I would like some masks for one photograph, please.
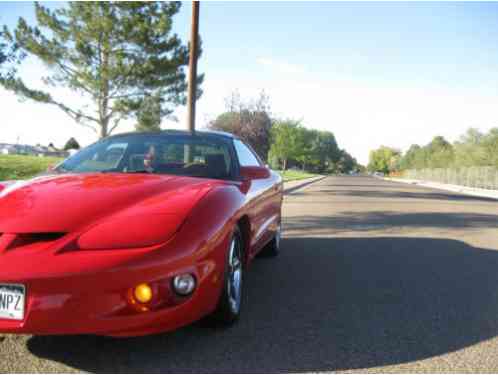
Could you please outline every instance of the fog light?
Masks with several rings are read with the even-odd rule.
[[[175,292],[180,295],[185,296],[191,294],[195,288],[196,284],[196,280],[194,276],[190,274],[183,274],[175,277],[174,276],[173,283],[173,287]]]
[[[151,301],[153,296],[152,288],[147,284],[146,283],[142,283],[135,287],[134,292],[134,297],[139,303],[143,303],[143,304],[147,303]]]

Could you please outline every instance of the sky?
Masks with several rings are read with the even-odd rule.
[[[339,144],[362,163],[367,164],[369,151],[384,144],[405,150],[412,144],[427,144],[437,134],[454,141],[471,126],[486,131],[498,125],[498,3],[429,3],[255,2],[201,2],[200,13],[200,32],[203,42],[203,53],[199,63],[199,71],[205,73],[204,94],[198,102],[197,123],[200,128],[224,111],[225,99],[232,91],[238,90],[243,99],[255,98],[262,89],[270,98],[273,117],[300,119],[306,127],[333,131]],[[84,146],[97,140],[94,132],[77,124],[55,107],[29,102],[21,102],[12,94],[0,89],[2,118],[0,126],[0,142],[51,143],[61,147],[73,135]],[[32,3],[1,2],[0,7],[0,23],[12,28],[21,16],[33,25],[35,21]],[[25,61],[20,71],[21,76],[35,87],[42,87],[41,79],[46,73],[45,66],[32,58]],[[189,37],[191,5],[188,1],[174,18],[174,29],[186,43]],[[179,122],[163,121],[163,127],[185,128],[186,110],[180,106],[175,114]],[[71,102],[82,100],[67,90],[59,89],[52,92]],[[131,121],[119,127],[118,132],[133,130]],[[50,3],[51,8],[65,5],[61,3]]]

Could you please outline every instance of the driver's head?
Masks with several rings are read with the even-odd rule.
[[[146,170],[148,170],[152,171],[154,167],[153,167],[156,157],[156,151],[155,146],[151,145],[149,148],[149,149],[144,158],[144,166]]]

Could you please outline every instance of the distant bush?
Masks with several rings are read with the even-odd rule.
[[[65,152],[66,151],[71,150],[78,150],[81,148],[79,144],[76,140],[76,139],[72,137],[66,143],[64,147]]]

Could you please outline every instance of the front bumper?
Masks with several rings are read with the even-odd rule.
[[[215,309],[221,290],[225,241],[220,241],[215,247],[183,254],[167,249],[175,245],[170,244],[166,247],[155,249],[78,252],[56,255],[51,258],[52,263],[31,276],[29,271],[35,269],[34,264],[41,255],[33,253],[31,258],[27,258],[22,271],[0,272],[0,283],[14,283],[26,285],[26,303],[23,321],[0,319],[0,332],[26,334],[92,334],[116,336],[136,336],[173,330],[197,320]],[[186,272],[194,274],[197,280],[197,286],[192,295],[174,303],[168,303],[154,310],[142,312],[130,310],[126,292],[142,282],[157,282],[168,283],[174,276]],[[4,254],[0,258],[0,263],[6,262],[14,255]],[[87,263],[93,258],[93,268]]]

